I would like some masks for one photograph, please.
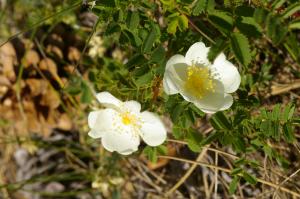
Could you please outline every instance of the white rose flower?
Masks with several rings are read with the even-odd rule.
[[[141,106],[139,102],[135,101],[127,101],[123,102],[116,98],[108,92],[102,92],[97,94],[98,101],[107,108],[90,112],[88,116],[88,124],[91,129],[89,136],[93,138],[100,138],[105,149],[111,152],[115,151],[123,155],[128,155],[138,150],[139,142],[141,137],[145,143],[151,146],[157,146],[163,143],[166,138],[166,130],[161,120],[156,114],[147,111],[141,112]]]
[[[233,102],[233,97],[228,93],[232,93],[236,91],[240,85],[241,79],[240,75],[236,67],[226,59],[225,55],[222,53],[215,59],[213,63],[210,63],[207,57],[209,51],[209,47],[206,47],[204,43],[198,41],[189,48],[185,56],[177,54],[172,57],[167,61],[163,82],[164,91],[169,95],[180,93],[184,99],[195,104],[199,109],[206,113],[214,113],[218,111],[222,111],[230,108]]]

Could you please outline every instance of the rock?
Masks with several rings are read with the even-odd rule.
[[[38,53],[36,51],[32,50],[28,50],[25,54],[24,58],[22,59],[24,59],[23,64],[25,67],[26,69],[26,67],[38,65],[39,61],[40,61],[40,57]]]
[[[21,148],[19,150],[18,148],[14,154],[14,158],[17,164],[17,165],[21,167],[21,166],[26,165],[24,164],[28,161],[29,155],[28,151],[24,150],[26,149]]]
[[[41,94],[44,94],[46,92],[47,86],[48,84],[46,80],[42,79],[28,78],[30,79],[26,79],[26,84],[29,86],[31,93],[32,96],[37,96]]]
[[[49,58],[45,58],[41,60],[39,64],[39,68],[42,70],[45,70],[50,72],[53,77],[57,77],[58,76],[57,73],[57,67],[56,63],[51,59]]]
[[[12,44],[11,43],[7,43],[0,47],[0,71],[2,67],[2,72],[4,76],[5,76],[11,81],[15,81],[16,79],[16,75],[14,70],[14,66],[17,62],[16,52]]]
[[[68,59],[73,62],[76,62],[80,60],[81,53],[80,52],[77,48],[73,47],[69,47],[68,52]]]
[[[65,190],[65,186],[62,184],[58,182],[51,182],[47,184],[45,188],[45,191],[51,193],[61,192]]]
[[[57,128],[61,129],[62,130],[68,131],[72,129],[72,122],[68,115],[65,113],[63,113],[59,118]]]

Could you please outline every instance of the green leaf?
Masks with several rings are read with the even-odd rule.
[[[274,9],[277,9],[281,7],[286,1],[287,0],[276,0],[272,3],[271,7]]]
[[[132,31],[134,31],[138,27],[140,19],[139,14],[139,12],[137,11],[129,11],[128,15],[127,16],[126,23],[128,28]]]
[[[296,29],[300,29],[300,20],[294,20],[296,21],[292,21],[291,24],[290,22],[288,28],[291,30]]]
[[[206,10],[208,13],[212,13],[216,11],[215,10],[216,5],[215,0],[207,0],[206,6]]]
[[[233,125],[236,126],[240,124],[241,122],[249,117],[249,115],[246,111],[242,110],[237,110],[235,117],[234,115]]]
[[[168,6],[172,6],[175,7],[176,3],[175,4],[175,0],[160,0],[160,2],[164,5]]]
[[[163,145],[160,145],[156,147],[157,151],[158,154],[161,155],[166,155],[168,151],[167,147]]]
[[[253,184],[253,185],[257,183],[257,181],[256,177],[244,171],[243,173],[243,177],[248,183]]]
[[[238,61],[245,66],[248,66],[251,61],[251,52],[248,39],[247,38],[247,37],[240,33],[239,33],[236,32],[231,35],[231,45],[230,45],[233,52]]]
[[[147,73],[151,72],[151,71],[148,65],[144,65],[142,66],[138,67],[140,66],[135,67],[135,69],[132,74],[135,78],[139,78],[141,76],[146,74]]]
[[[206,7],[207,0],[197,0],[193,8],[192,9],[192,14],[195,16],[197,16],[204,12]]]
[[[224,3],[225,7],[236,7],[241,5],[242,3],[243,5],[243,0],[224,0]]]
[[[187,4],[191,4],[194,0],[180,0],[180,2]]]
[[[129,37],[125,31],[121,31],[121,33],[119,39],[119,43],[123,45],[129,42],[130,42],[130,38]]]
[[[280,116],[280,109],[281,105],[280,104],[276,104],[273,109],[272,112],[271,118],[268,119],[270,119],[274,121],[275,121],[279,120]]]
[[[81,98],[81,102],[84,103],[89,103],[91,102],[93,97],[92,93],[89,88],[87,84],[84,82],[82,82],[81,85],[82,93]]]
[[[238,183],[240,179],[240,177],[238,176],[234,176],[234,177],[229,186],[229,193],[230,195],[234,194],[237,188]]]
[[[135,82],[135,84],[139,87],[144,86],[149,84],[153,81],[153,77],[154,78],[152,73],[150,72],[147,73],[139,77]]]
[[[285,28],[285,25],[281,23],[281,18],[277,16],[273,16],[270,14],[269,14],[266,20],[266,32],[268,37],[271,38],[274,44],[277,45],[284,39],[286,34],[287,34],[288,30],[289,29]]]
[[[138,34],[136,34],[132,32],[130,31],[132,30],[127,30],[125,29],[121,32],[124,33],[132,45],[137,47],[141,45],[142,44],[142,40],[139,38]]]
[[[148,53],[151,52],[152,46],[153,48],[154,43],[157,38],[158,34],[157,33],[156,27],[153,26],[155,25],[151,25],[151,29],[146,38],[146,39],[143,44],[142,49],[144,53]]]
[[[291,103],[289,103],[285,108],[282,116],[282,120],[284,120],[286,122],[291,119],[292,119],[292,118],[294,114],[295,109],[295,105]]]
[[[258,23],[257,23],[253,17],[239,17],[236,22],[236,25],[239,30],[244,34],[250,37],[257,37],[261,36],[262,30],[262,29]]]
[[[290,123],[285,123],[283,126],[283,133],[284,137],[287,142],[292,143],[296,140],[295,137],[292,124]]]
[[[242,166],[241,165],[246,163],[246,159],[243,157],[241,158],[240,158],[234,161],[234,165],[238,166]]]
[[[230,122],[226,116],[225,116],[223,112],[218,112],[214,114],[210,120],[211,123],[214,128],[219,130],[223,129],[224,130],[228,130],[232,129],[232,127],[231,120]]]
[[[263,149],[266,155],[267,154],[271,159],[273,156],[273,150],[270,146],[266,145],[265,146],[264,144]]]
[[[286,169],[289,168],[290,162],[280,154],[276,152],[275,154],[274,152],[274,157],[279,165],[284,168]]]
[[[156,63],[160,63],[165,60],[166,52],[164,48],[162,47],[164,46],[160,46],[156,48],[153,53],[151,57],[151,60],[149,61]]]
[[[116,7],[116,1],[114,0],[100,0],[102,1],[97,1],[97,5],[97,6],[96,6],[93,8],[98,7],[98,5],[100,6],[109,7],[114,8],[112,7]]]
[[[289,6],[289,7],[285,9],[284,13],[282,15],[283,18],[287,18],[294,14],[295,13],[300,10],[300,3],[295,3]]]
[[[286,39],[283,45],[285,45],[284,46],[292,57],[296,62],[300,63],[300,43],[298,41],[297,35],[291,32],[290,32],[289,36]],[[298,71],[294,70],[291,72],[293,73],[298,77],[300,77],[300,73]],[[300,28],[300,20],[299,22],[299,30]]]
[[[264,144],[257,138],[253,140],[251,140],[251,144],[257,147],[262,147]]]
[[[196,116],[201,117],[205,116],[205,113],[203,112],[199,109],[192,103],[190,103],[189,106],[189,108],[193,111]]]
[[[133,68],[135,66],[140,66],[146,63],[147,63],[148,60],[142,55],[140,54],[136,54],[126,63],[126,67],[129,69]]]
[[[202,146],[206,145],[210,143],[220,137],[221,133],[217,131],[215,132],[214,132],[210,134],[209,135],[208,137],[204,138],[202,142],[201,143]]]
[[[188,18],[184,15],[180,15],[178,19],[178,26],[180,31],[183,31],[187,29],[188,27]]]
[[[172,132],[173,136],[177,139],[181,139],[183,137],[184,133],[182,128],[176,125],[174,125],[172,129]]]
[[[120,9],[116,12],[115,13],[113,16],[114,22],[118,22],[123,23],[124,17],[124,11],[121,9]]]
[[[177,122],[183,111],[185,107],[185,105],[181,103],[181,104],[176,105],[174,109],[172,110],[171,114],[171,118],[173,122]]]
[[[147,146],[146,146],[143,151],[143,152],[152,163],[156,163],[157,161],[157,149],[153,147]]]
[[[183,14],[181,14],[177,12],[174,13],[168,16],[168,25],[167,32],[171,34],[175,34],[177,30],[177,28],[181,31],[185,31],[188,27],[188,18]]]
[[[267,17],[269,12],[266,10],[262,8],[257,8],[256,10],[255,8],[254,14],[254,16],[253,14],[255,20],[260,24],[263,24],[265,21]]]
[[[81,88],[79,86],[75,86],[71,85],[69,86],[64,90],[71,95],[77,95],[82,92]]]
[[[188,146],[192,151],[197,152],[201,151],[202,147],[201,142],[203,139],[202,135],[198,132],[192,129],[191,128],[188,132],[187,137]]]
[[[217,42],[211,46],[209,50],[208,57],[209,61],[213,62],[218,55],[228,46],[228,44],[223,38],[219,38],[215,41]]]
[[[230,13],[222,11],[217,11],[213,12],[209,15],[209,19],[214,26],[222,33],[224,34],[228,34],[232,32],[233,28],[233,18],[230,14]]]
[[[178,26],[179,21],[178,23],[178,18],[173,18],[175,19],[170,20],[168,24],[167,32],[171,34],[175,34]]]
[[[236,168],[235,168],[231,171],[231,175],[236,175],[242,173],[243,169],[239,167]]]
[[[248,17],[253,17],[254,15],[255,9],[252,7],[243,5],[238,7],[235,10],[235,14],[239,16]]]
[[[111,22],[113,23],[109,23],[106,30],[104,34],[107,36],[109,36],[115,33],[117,33],[121,31],[121,28],[119,24],[115,23]]]
[[[232,145],[233,143],[234,149],[238,152],[245,152],[246,148],[244,139],[240,136],[238,136],[236,135],[233,139]]]
[[[219,140],[220,143],[224,146],[232,145],[233,141],[233,135],[229,132],[225,131],[227,132],[222,132],[222,133],[218,140]]]

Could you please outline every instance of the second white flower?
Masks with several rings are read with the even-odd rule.
[[[115,151],[124,155],[128,155],[138,150],[139,142],[141,137],[145,143],[151,146],[157,146],[163,143],[166,138],[166,129],[158,116],[151,112],[145,111],[141,112],[141,106],[139,102],[135,101],[127,101],[123,102],[116,98],[108,92],[102,92],[97,94],[98,101],[106,108],[90,112],[88,118],[88,124],[91,129],[88,135],[94,138],[102,138],[102,144],[106,150],[111,152]]]
[[[185,56],[181,55],[175,55],[170,58],[167,63],[163,81],[164,91],[169,95],[180,93],[184,99],[195,104],[201,111],[208,113],[213,113],[230,108],[233,102],[233,97],[229,94],[236,91],[240,85],[241,79],[240,75],[236,67],[232,63],[228,61],[223,53],[218,56],[213,63],[210,63],[207,57],[209,50],[203,42],[197,42],[190,47]]]

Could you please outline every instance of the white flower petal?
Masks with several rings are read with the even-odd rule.
[[[174,83],[170,77],[171,76],[167,73],[169,72],[166,72],[163,79],[163,88],[166,94],[171,95],[178,93],[178,89],[177,88],[174,84]]]
[[[139,149],[129,149],[125,150],[117,153],[120,153],[122,155],[129,155],[134,152],[138,150]]]
[[[166,65],[166,69],[164,70],[170,70],[171,67],[176,64],[180,64],[185,63],[185,57],[183,55],[177,54],[173,56],[167,61]]]
[[[92,130],[94,129],[90,130],[90,132],[88,134],[90,137],[95,139],[100,138],[103,136],[103,132],[102,131]]]
[[[222,111],[227,109],[230,108],[233,103],[233,99],[231,95],[230,94],[216,93],[210,93],[210,94],[202,99],[200,99],[194,102],[195,105],[201,110],[206,113],[214,113],[218,111]]]
[[[240,85],[241,79],[240,75],[237,69],[231,62],[227,61],[225,56],[222,52],[215,60],[212,66],[211,66],[213,69],[218,75],[219,80],[221,81],[224,86],[224,91],[227,93],[231,93],[236,91]]]
[[[98,101],[104,106],[108,108],[113,108],[118,110],[122,104],[122,102],[118,99],[108,92],[101,92],[97,94],[97,97],[96,95]]]
[[[116,117],[117,113],[114,109],[100,109],[102,110],[94,111],[90,112],[88,116],[88,124],[91,129],[99,131],[105,131],[109,130],[113,128],[113,118]]]
[[[125,108],[129,110],[130,111],[137,113],[139,113],[141,109],[141,105],[140,103],[136,101],[130,100],[131,101],[126,101],[123,103],[124,107]]]
[[[145,143],[151,146],[157,146],[161,144],[165,141],[167,132],[164,125],[160,119],[156,114],[146,111],[145,111],[141,113],[142,120],[143,122],[141,130],[141,136]]]
[[[207,60],[208,51],[209,53],[209,48],[205,46],[206,45],[202,42],[198,42],[194,44],[193,44],[188,50],[185,56],[186,62],[189,65],[196,64],[200,64],[209,65],[210,63],[208,59]]]
[[[138,147],[140,143],[140,139],[138,135],[133,134],[133,132],[129,131],[118,131],[114,130],[116,131],[105,132],[105,133],[102,137],[102,144],[105,149],[111,152],[115,151],[119,153],[124,155],[128,155],[138,150]]]
[[[177,86],[178,81],[177,79],[179,78],[176,74],[174,67],[175,64],[185,64],[185,60],[184,56],[180,55],[173,55],[168,61],[166,65],[165,74],[164,73],[163,83],[164,91],[169,95],[175,94],[178,93],[178,84]]]

